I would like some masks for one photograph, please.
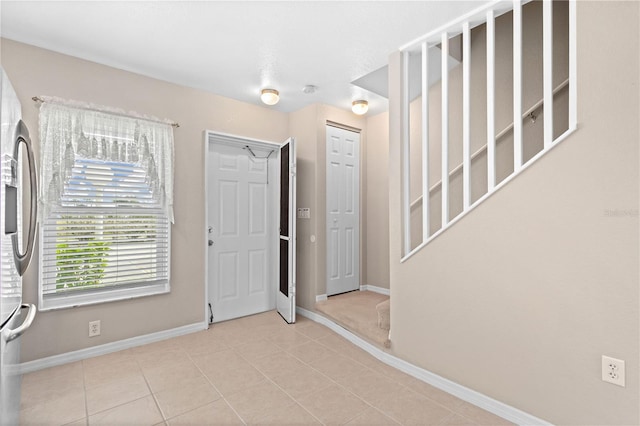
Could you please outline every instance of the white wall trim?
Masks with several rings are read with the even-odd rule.
[[[552,424],[525,412],[496,400],[431,372],[390,354],[360,338],[327,318],[314,312],[298,307],[297,313],[314,321],[326,326],[330,329],[384,363],[452,395],[503,418],[520,425],[550,425]]]
[[[388,296],[390,295],[390,289],[366,284],[360,286],[360,291],[369,291]]]
[[[47,368],[65,364],[130,348],[164,340],[207,329],[209,327],[205,321],[170,329],[134,337],[79,350],[43,358],[22,363],[17,366],[19,374],[23,374]]]
[[[316,295],[316,303],[319,302],[323,301],[327,301],[328,299],[328,298],[327,294]]]

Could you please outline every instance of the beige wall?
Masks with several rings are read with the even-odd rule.
[[[227,98],[149,78],[3,39],[2,44],[2,63],[22,103],[24,118],[38,151],[38,107],[30,98],[36,95],[49,95],[106,105],[172,119],[181,124],[175,131],[175,223],[172,233],[171,293],[132,300],[39,313],[29,333],[24,335],[22,348],[23,362],[141,335],[204,321],[204,258],[205,254],[204,229],[204,152],[203,133],[205,129],[278,142],[285,140],[289,134],[289,118],[287,114],[232,100]],[[24,281],[24,301],[37,303],[37,255]],[[101,336],[88,339],[88,323],[92,320],[102,320]]]
[[[367,219],[366,230],[366,279],[363,283],[383,288],[389,288],[389,174],[388,154],[389,116],[386,112],[367,118],[367,151],[366,160],[367,168],[366,181],[367,185],[366,202]]]
[[[296,138],[297,174],[297,207],[307,207],[311,209],[311,219],[297,219],[297,283],[297,305],[310,310],[314,310],[317,281],[317,242],[311,242],[311,236],[317,236],[317,205],[315,193],[316,165],[316,152],[317,130],[315,124],[319,106],[314,104],[290,114],[290,135]]]
[[[437,374],[555,424],[638,424],[639,379],[639,258],[640,254],[638,206],[639,76],[639,4],[635,2],[577,2],[578,83],[578,131],[405,263],[401,264],[400,159],[400,54],[390,56],[390,221],[392,349],[399,356]],[[626,388],[602,382],[600,361],[603,354],[626,360]]]

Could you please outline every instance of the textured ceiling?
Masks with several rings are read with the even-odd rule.
[[[399,47],[466,12],[481,7],[487,1],[427,1],[400,2],[370,1],[344,2],[324,1],[255,2],[191,1],[67,1],[3,1],[0,7],[2,36],[7,38],[171,82],[208,91],[242,101],[258,104],[260,88],[271,87],[281,91],[281,101],[274,108],[281,111],[295,111],[311,103],[322,102],[347,110],[354,99],[369,99],[371,115],[387,109],[385,98],[350,83],[386,65],[389,54]],[[302,93],[302,88],[308,83],[319,87],[318,91],[310,95]]]

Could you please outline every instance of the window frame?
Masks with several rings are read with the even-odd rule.
[[[167,277],[166,281],[154,284],[139,283],[117,286],[109,286],[105,288],[64,292],[58,295],[45,295],[42,269],[45,254],[44,239],[45,227],[41,224],[39,232],[40,241],[39,248],[39,259],[38,302],[40,311],[45,311],[97,304],[131,299],[154,295],[170,293],[171,261],[171,224],[167,219],[167,244],[169,248],[167,252]],[[51,215],[55,215],[69,212],[69,209],[56,208],[51,210]],[[97,209],[96,214],[105,214],[105,208]]]
[[[170,289],[171,265],[171,222],[165,211],[160,207],[143,206],[130,208],[126,207],[114,208],[102,206],[89,207],[85,206],[64,206],[61,198],[56,205],[52,206],[48,215],[40,224],[39,236],[40,238],[38,268],[39,273],[38,286],[38,303],[40,311],[45,311],[98,304],[169,293]],[[125,214],[142,214],[149,213],[161,218],[166,222],[166,241],[167,247],[166,256],[166,278],[156,283],[151,284],[147,281],[138,281],[133,283],[110,285],[100,288],[82,289],[46,294],[44,274],[45,261],[56,255],[56,247],[45,248],[45,233],[57,231],[50,225],[46,227],[48,219],[56,221],[55,217],[61,215],[72,215],[93,214],[97,216]],[[164,229],[163,224],[156,229]]]

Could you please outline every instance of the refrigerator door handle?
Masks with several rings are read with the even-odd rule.
[[[26,317],[23,323],[19,327],[12,329],[7,330],[7,332],[5,340],[7,343],[20,337],[32,324],[36,314],[37,309],[34,304],[22,304],[20,308],[23,309],[28,308],[28,312]]]
[[[32,145],[27,127],[21,119],[16,128],[14,154],[14,158],[18,163],[19,159],[19,146],[21,142],[25,145],[28,160],[30,184],[30,218],[28,234],[27,246],[24,253],[20,253],[18,235],[17,233],[11,236],[13,250],[14,262],[20,276],[24,274],[29,265],[33,252],[36,235],[37,217],[37,177],[35,160]]]

